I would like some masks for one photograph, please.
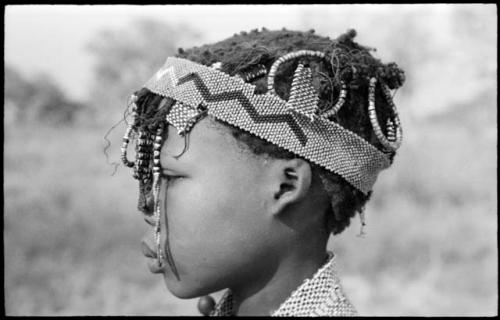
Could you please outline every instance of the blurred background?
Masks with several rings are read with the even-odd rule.
[[[328,244],[337,254],[341,277],[346,291],[361,315],[396,316],[490,316],[498,313],[497,179],[497,10],[494,4],[428,4],[424,5],[237,5],[93,6],[33,5],[7,6],[5,12],[4,189],[4,253],[5,307],[7,315],[197,315],[196,300],[180,300],[167,291],[160,276],[149,273],[138,242],[146,230],[146,225],[136,210],[137,185],[129,170],[120,165],[114,174],[125,126],[122,122],[108,136],[110,147],[103,136],[122,118],[128,96],[142,85],[177,49],[218,41],[239,32],[258,28],[304,30],[315,29],[316,33],[334,38],[350,28],[358,30],[358,43],[379,49],[375,54],[385,62],[395,61],[406,71],[407,81],[395,96],[404,130],[404,142],[392,168],[379,176],[372,199],[366,209],[367,220],[366,237],[357,237],[360,225],[356,217],[349,229]]]

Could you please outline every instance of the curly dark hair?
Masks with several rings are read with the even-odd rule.
[[[263,66],[268,71],[273,63],[280,57],[290,52],[301,50],[311,50],[324,52],[331,63],[310,63],[309,67],[314,71],[313,83],[320,97],[319,108],[324,110],[334,105],[340,94],[341,82],[347,83],[348,91],[346,101],[342,107],[330,120],[357,134],[382,151],[382,146],[374,134],[368,115],[368,78],[373,77],[381,79],[392,89],[400,87],[404,81],[404,72],[394,63],[384,64],[370,54],[371,49],[360,45],[353,41],[356,33],[353,29],[335,39],[316,35],[313,30],[306,32],[291,31],[284,29],[277,31],[271,31],[264,29],[241,33],[219,42],[185,50],[180,47],[176,56],[209,66],[220,62],[220,70],[232,76],[236,75],[248,80],[246,75],[251,74]],[[371,191],[366,195],[347,182],[340,176],[307,160],[310,163],[314,181],[320,181],[325,192],[331,200],[325,214],[325,219],[328,230],[334,234],[342,232],[350,223],[351,218],[362,209],[371,195]],[[234,137],[257,155],[266,155],[279,159],[299,158],[298,156],[282,148],[216,119],[216,121],[229,129]],[[275,91],[283,99],[288,100],[293,75],[298,63],[297,61],[284,62],[275,77]],[[375,95],[378,119],[383,123],[390,117],[392,109],[378,88]],[[138,105],[157,105],[162,97],[143,89],[135,93],[139,98]],[[267,92],[267,77],[263,76],[246,81],[256,86],[255,94],[263,94]],[[162,117],[144,111],[144,125]],[[389,156],[392,162],[395,152],[390,152]]]

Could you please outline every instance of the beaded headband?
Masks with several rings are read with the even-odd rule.
[[[321,59],[325,59],[324,54],[316,51],[303,50],[283,56],[273,64],[268,75],[268,92],[264,94],[255,94],[255,86],[246,82],[242,76],[230,76],[218,70],[217,65],[210,67],[179,58],[169,57],[164,65],[144,86],[152,92],[177,101],[167,116],[167,121],[177,128],[180,134],[187,133],[202,113],[207,114],[266,140],[341,176],[352,185],[365,194],[371,190],[380,171],[388,167],[391,163],[387,154],[379,150],[359,136],[328,119],[340,109],[346,98],[346,87],[342,85],[338,102],[330,109],[320,114],[318,104],[319,97],[312,83],[312,71],[300,62],[295,72],[288,102],[282,99],[274,92],[274,75],[282,62],[304,56]],[[388,136],[384,137],[374,111],[370,115],[370,120],[378,125],[374,129],[377,136],[386,148],[393,150],[399,146],[402,137],[400,123],[395,112],[395,120],[387,130]],[[370,97],[369,111],[374,110],[374,98],[371,89],[376,85],[372,80],[370,90]],[[396,124],[396,133],[389,135],[394,129]]]

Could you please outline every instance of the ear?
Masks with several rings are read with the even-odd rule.
[[[271,213],[274,215],[278,214],[284,210],[288,206],[298,202],[307,196],[311,187],[312,179],[312,174],[310,164],[304,160],[296,158],[297,159],[276,159],[272,166],[273,168],[270,174],[272,197]]]

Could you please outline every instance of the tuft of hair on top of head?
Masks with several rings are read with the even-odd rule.
[[[369,78],[374,77],[385,82],[390,89],[399,88],[404,82],[404,72],[394,62],[385,64],[370,54],[374,49],[360,45],[354,41],[357,33],[353,28],[333,40],[328,37],[317,35],[313,29],[305,32],[288,30],[284,28],[280,30],[269,30],[262,28],[247,32],[243,31],[221,41],[188,49],[179,48],[176,57],[187,59],[209,67],[216,63],[220,65],[219,70],[232,76],[239,76],[255,86],[255,94],[265,94],[267,90],[267,75],[274,62],[287,53],[302,50],[320,51],[326,56],[326,60],[306,62],[313,72],[313,85],[317,90],[319,97],[319,110],[326,110],[332,107],[339,98],[343,82],[347,88],[347,98],[341,109],[328,120],[335,122],[360,136],[382,151],[383,147],[374,133],[367,110],[368,104]],[[320,183],[330,203],[325,213],[325,223],[333,234],[341,233],[350,223],[351,218],[364,207],[372,193],[364,194],[355,188],[338,175],[310,162],[314,180]],[[216,120],[231,130],[233,136],[257,155],[263,154],[276,158],[289,159],[298,157],[288,151],[226,123]],[[284,100],[288,100],[293,76],[299,62],[296,59],[282,63],[274,78],[274,87],[276,94]],[[376,113],[379,121],[384,124],[390,117],[392,110],[380,89],[375,92]],[[395,150],[388,153],[392,163]]]

